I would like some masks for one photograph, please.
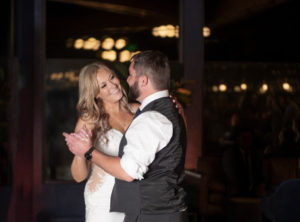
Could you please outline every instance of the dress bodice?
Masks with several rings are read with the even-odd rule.
[[[91,172],[88,180],[87,180],[84,192],[85,201],[86,209],[86,215],[87,221],[94,221],[88,218],[95,217],[95,216],[100,210],[104,210],[109,212],[110,208],[110,203],[111,193],[115,182],[115,178],[107,173],[102,169],[96,165],[92,163],[91,168]],[[123,135],[121,132],[115,129],[111,129],[106,133],[107,142],[104,140],[99,140],[95,147],[98,150],[108,155],[113,156],[118,156],[118,153],[120,141]]]

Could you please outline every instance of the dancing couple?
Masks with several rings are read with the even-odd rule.
[[[129,97],[141,103],[128,103],[127,96],[118,78],[112,69],[101,63],[89,64],[82,69],[79,76],[79,99],[77,107],[80,115],[74,133],[63,133],[69,149],[74,155],[71,170],[73,177],[78,183],[88,178],[85,188],[86,222],[98,221],[111,222],[163,222],[167,221],[178,222],[183,222],[187,221],[186,205],[184,200],[185,193],[181,185],[184,175],[184,167],[186,144],[186,130],[184,120],[169,96],[170,74],[170,69],[167,57],[158,51],[144,51],[132,57],[127,82],[129,86]]]

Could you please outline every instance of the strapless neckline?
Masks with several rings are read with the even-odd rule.
[[[122,135],[122,137],[124,133],[123,133],[119,130],[115,128],[111,128],[111,130],[115,131]]]

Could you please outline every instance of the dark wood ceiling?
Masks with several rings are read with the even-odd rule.
[[[179,24],[179,0],[151,0],[146,1],[134,0],[64,0],[48,0],[47,3],[48,15],[48,19],[52,20],[56,23],[57,20],[66,20],[72,24],[84,24],[87,30],[93,27],[109,28],[116,27],[136,27],[143,26],[152,27],[156,25],[165,24]],[[261,13],[269,9],[291,2],[291,0],[207,0],[205,3],[205,18],[206,24],[214,28],[253,16],[258,13]],[[72,28],[72,26],[64,28]]]
[[[237,59],[250,60],[286,60],[297,61],[300,57],[296,55],[296,50],[300,49],[298,42],[299,35],[296,28],[300,21],[300,17],[298,12],[300,4],[298,0],[205,0],[205,24],[212,29],[212,36],[205,40],[207,60],[233,60]],[[171,24],[175,25],[179,24],[180,4],[179,0],[151,0],[145,1],[133,0],[47,0],[47,32],[48,56],[53,57],[59,56],[58,51],[64,56],[73,56],[62,49],[67,38],[83,37],[83,35],[100,37],[106,34],[113,35],[126,35],[135,40],[137,45],[146,44],[150,47],[161,46],[163,51],[170,47],[176,48],[177,40],[154,39],[150,37],[151,28],[158,25]],[[172,49],[170,54],[177,54],[176,49]]]
[[[110,30],[119,30],[132,31],[151,28],[157,25],[166,24],[178,24],[179,18],[178,0],[168,0],[160,1],[156,0],[150,1],[142,1],[132,0],[128,1],[112,0],[108,1],[102,0],[92,0],[88,1],[78,0],[48,0],[47,5],[47,11],[48,25],[52,27],[57,27],[62,29],[66,32],[75,33],[83,33],[81,32],[94,33]]]

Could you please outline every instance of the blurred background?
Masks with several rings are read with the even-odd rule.
[[[0,221],[84,221],[83,184],[74,184],[69,169],[73,156],[66,148],[62,132],[72,132],[78,117],[75,109],[78,97],[78,73],[83,66],[93,61],[102,60],[112,64],[125,85],[131,56],[140,51],[152,49],[162,51],[170,59],[172,79],[171,91],[184,106],[188,124],[188,145],[186,157],[186,175],[185,185],[189,209],[190,221],[269,221],[270,217],[263,212],[270,207],[263,205],[265,199],[276,190],[281,183],[299,176],[300,131],[299,113],[300,33],[298,28],[300,20],[300,3],[296,0],[155,0],[147,1],[125,0],[3,0],[0,9],[0,87],[0,187],[1,197]],[[273,216],[272,220],[281,221]]]

